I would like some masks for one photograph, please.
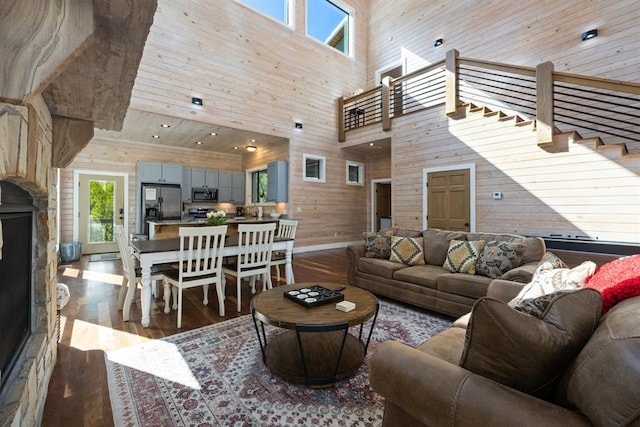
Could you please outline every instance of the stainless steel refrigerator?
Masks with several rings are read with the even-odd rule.
[[[140,212],[141,212],[142,228],[143,234],[148,235],[149,229],[148,221],[175,220],[181,219],[182,210],[181,189],[179,185],[147,184],[142,184],[141,193],[142,206]]]

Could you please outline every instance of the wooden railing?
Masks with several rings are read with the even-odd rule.
[[[530,120],[535,120],[538,144],[552,143],[554,133],[562,130],[562,126],[583,132],[608,135],[610,142],[620,143],[640,143],[640,84],[564,73],[554,71],[553,63],[546,62],[532,68],[459,57],[458,50],[449,50],[444,60],[395,79],[385,78],[382,84],[355,96],[338,98],[339,142],[346,141],[346,131],[381,122],[383,130],[390,130],[393,118],[444,103],[446,115],[456,114],[460,105],[471,102]]]

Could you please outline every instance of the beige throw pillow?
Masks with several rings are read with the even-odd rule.
[[[455,273],[475,274],[476,264],[480,254],[486,243],[484,240],[471,241],[451,240],[445,261],[442,267],[446,270]]]
[[[415,265],[424,265],[425,263],[423,248],[423,237],[405,237],[391,236],[391,254],[389,260],[394,262],[401,263],[412,266]]]

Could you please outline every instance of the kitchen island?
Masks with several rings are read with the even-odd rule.
[[[203,219],[190,220],[186,219],[184,220],[164,220],[148,221],[149,227],[149,240],[158,240],[178,237],[178,231],[180,227],[191,226],[205,226],[209,225],[207,221]],[[277,222],[280,220],[269,217],[256,218],[258,217],[229,217],[227,221],[228,230],[227,234],[236,233],[238,224],[255,224]]]

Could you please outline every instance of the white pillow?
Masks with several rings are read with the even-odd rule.
[[[539,268],[535,271],[531,282],[523,287],[519,294],[508,303],[513,308],[522,301],[526,299],[536,298],[559,290],[576,289],[582,288],[587,278],[594,274],[597,265],[591,261],[586,261],[572,269],[567,268],[547,269],[543,269]]]

